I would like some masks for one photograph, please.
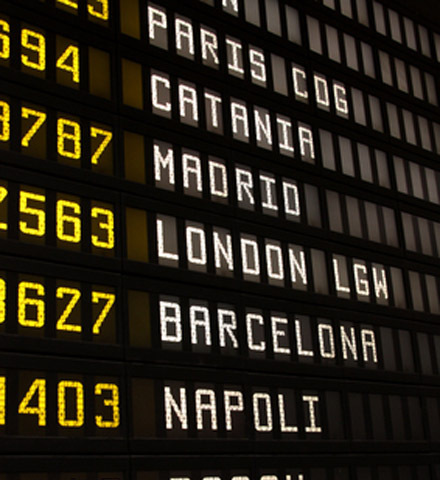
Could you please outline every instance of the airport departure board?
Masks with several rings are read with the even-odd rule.
[[[372,0],[2,0],[0,12],[0,480],[440,480],[440,67],[440,30],[434,4],[431,16],[420,12],[416,1]]]

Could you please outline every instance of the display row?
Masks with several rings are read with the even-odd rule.
[[[317,187],[290,177],[277,174],[278,168],[273,160],[267,170],[252,168],[255,159],[240,153],[240,163],[236,163],[235,156],[229,150],[225,151],[226,157],[220,158],[218,154],[212,156],[206,148],[201,153],[188,142],[184,144],[161,140],[164,136],[154,139],[135,132],[123,130],[125,178],[130,181],[184,194],[234,206],[289,220],[298,221],[307,216],[306,223],[312,226],[321,227]],[[440,204],[440,172],[395,155],[391,156],[384,151],[322,129],[314,129],[314,136],[317,140],[316,151],[316,164],[330,170],[388,189],[394,188],[399,192],[431,203]],[[313,216],[311,208],[312,202],[319,214]],[[296,177],[302,175],[296,172]]]
[[[158,213],[153,220],[144,210],[130,208],[126,211],[127,225],[127,259],[142,262],[149,262],[182,270],[242,280],[256,284],[312,292],[365,302],[407,308],[422,307],[425,312],[438,313],[438,291],[437,278],[433,275],[420,274],[421,279],[426,279],[427,284],[416,288],[405,288],[401,269],[373,261],[368,263],[360,259],[361,255],[354,253],[352,258],[293,243],[292,235],[281,231],[276,237],[273,230],[238,231],[227,226],[201,222],[200,218],[196,221]],[[148,244],[156,246],[148,250],[147,233],[149,228],[155,240]],[[150,221],[147,228],[147,216]],[[309,238],[308,245],[313,243]]]
[[[122,101],[124,105],[148,112],[195,128],[205,134],[210,132],[268,151],[274,151],[280,155],[293,157],[297,151],[304,162],[315,163],[315,147],[311,125],[302,121],[310,118],[305,112],[295,111],[295,121],[291,119],[292,108],[287,105],[278,106],[275,112],[268,98],[263,102],[259,99],[257,104],[244,98],[228,95],[174,75],[153,69],[146,69],[141,64],[122,58]],[[357,88],[346,89],[347,96],[341,107],[351,117],[346,120],[366,128],[370,132],[388,139],[390,135],[396,139],[425,151],[434,153],[440,151],[440,125],[426,117],[400,107],[393,103],[386,102]],[[322,100],[329,107],[333,94],[323,89]],[[322,81],[318,82],[317,87],[328,85],[326,79],[322,77]],[[338,103],[343,98],[337,95]],[[315,117],[314,126],[318,123]]]
[[[94,374],[91,368],[87,373],[32,370],[2,369],[0,375],[0,440],[8,453],[18,445],[14,438],[41,438],[42,449],[57,437],[95,437],[103,442],[127,436],[138,441],[132,447],[132,453],[148,446],[151,453],[157,453],[166,444],[180,445],[180,450],[194,452],[203,440],[204,452],[247,452],[249,447],[261,452],[267,449],[267,453],[286,452],[286,448],[318,453],[328,448],[329,441],[343,451],[352,440],[371,442],[390,452],[404,442],[415,447],[433,448],[440,439],[440,400],[438,389],[409,386],[396,388],[394,384],[347,384],[315,379],[279,378],[262,379],[261,375],[218,373],[215,383],[206,371],[168,369],[167,374],[151,371],[153,367],[142,367],[143,374],[135,370],[125,376]],[[88,447],[75,442],[75,446],[82,452]]]
[[[176,296],[176,291],[183,288],[173,284],[158,282],[153,286],[148,276],[141,282],[133,282],[131,277],[124,278],[124,286],[90,283],[90,278],[71,280],[3,270],[0,274],[0,335],[5,342],[3,349],[33,352],[42,346],[41,339],[52,340],[44,344],[46,352],[58,350],[55,340],[63,340],[64,353],[77,351],[75,345],[89,343],[90,349],[81,351],[84,356],[102,355],[108,358],[119,358],[119,351],[102,349],[99,345],[123,346],[127,340],[131,358],[150,362],[152,353],[157,358],[173,358],[180,363],[198,361],[202,358],[209,363],[216,360],[226,362],[232,367],[235,358],[249,359],[248,368],[257,369],[262,367],[261,361],[277,362],[267,363],[265,368],[273,367],[278,371],[293,372],[298,365],[319,365],[323,368],[336,367],[360,368],[380,372],[433,375],[440,371],[440,336],[434,333],[432,325],[406,322],[405,327],[396,328],[390,318],[357,314],[355,319],[341,309],[331,318],[323,310],[297,301],[293,304],[282,299],[268,303],[243,292],[231,294],[226,290],[208,290],[202,293],[187,286],[184,295]],[[165,352],[182,352],[177,356],[169,356]],[[29,343],[29,338],[40,339],[35,344]]]
[[[76,90],[86,91],[92,95],[107,99],[111,99],[112,92],[111,59],[110,53],[101,49],[86,45],[78,38],[74,39],[68,38],[37,26],[30,25],[26,22],[16,20],[0,12],[0,67],[6,68],[12,72],[18,71],[46,81]],[[74,0],[69,0],[70,4]]]

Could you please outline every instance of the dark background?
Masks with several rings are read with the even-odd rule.
[[[427,21],[432,24],[440,25],[440,0],[401,0],[397,1],[393,1],[392,4],[403,6],[408,9],[408,13],[412,13],[411,12]]]

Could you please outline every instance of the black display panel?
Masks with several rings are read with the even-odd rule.
[[[183,3],[172,0],[20,0],[2,2],[0,17],[0,480],[233,480],[440,479],[440,330],[440,220],[440,133],[438,69],[440,58],[440,26],[413,7],[389,0],[189,0]]]

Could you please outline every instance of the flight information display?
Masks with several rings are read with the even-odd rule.
[[[0,10],[0,480],[426,480],[440,480],[440,263],[440,130],[439,99],[440,25],[411,7],[392,0],[4,0]]]

